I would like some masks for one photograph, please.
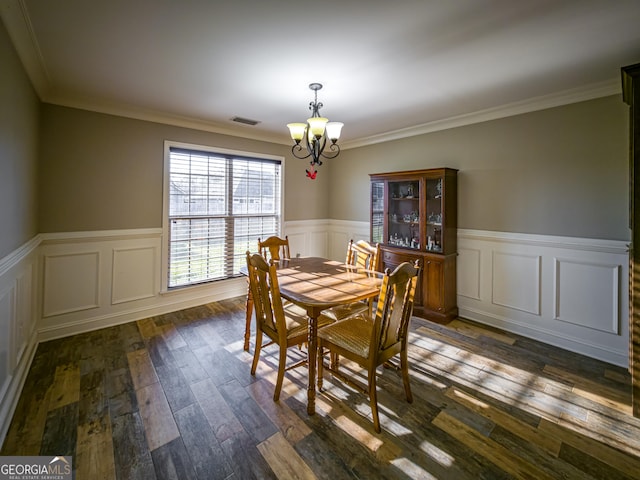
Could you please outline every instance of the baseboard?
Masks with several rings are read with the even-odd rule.
[[[628,356],[617,351],[595,344],[588,343],[583,339],[566,335],[559,335],[555,332],[550,330],[537,327],[501,316],[463,307],[459,309],[459,317],[497,328],[502,330],[529,338],[576,353],[601,360],[611,364],[626,368],[628,365]]]

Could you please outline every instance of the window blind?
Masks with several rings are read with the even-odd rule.
[[[245,250],[257,251],[257,239],[280,234],[281,212],[281,162],[276,160],[245,157],[172,147],[169,152],[169,254],[168,287],[177,287],[238,276],[240,267],[246,263]]]

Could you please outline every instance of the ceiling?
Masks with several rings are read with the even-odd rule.
[[[640,0],[325,0],[318,2],[295,0],[0,0],[2,19],[40,99],[46,102],[286,144],[290,144],[285,123],[306,120],[313,95],[307,84],[317,81],[325,85],[318,95],[324,117],[345,123],[341,144],[346,148],[621,92],[620,67],[640,62]],[[234,116],[260,121],[255,127],[231,121]]]

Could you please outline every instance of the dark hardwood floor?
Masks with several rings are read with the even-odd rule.
[[[406,403],[400,376],[392,369],[380,369],[379,394],[382,434],[374,434],[367,398],[327,376],[313,417],[306,414],[306,368],[288,371],[279,403],[272,402],[277,347],[266,348],[255,378],[250,375],[251,354],[243,351],[244,298],[240,297],[39,345],[1,455],[72,455],[77,479],[247,479],[251,478],[392,479],[640,479],[640,420],[631,417],[630,378],[626,370],[521,337],[458,319],[444,327],[416,318],[411,323],[410,369],[414,403]],[[293,348],[291,360],[304,354]]]

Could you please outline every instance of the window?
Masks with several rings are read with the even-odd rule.
[[[281,159],[270,158],[260,158],[228,151],[209,151],[203,148],[187,148],[169,145],[168,154],[168,184],[165,193],[168,245],[167,287],[172,288],[238,276],[240,267],[246,263],[245,254],[246,250],[257,251],[257,239],[280,234],[281,214]]]

